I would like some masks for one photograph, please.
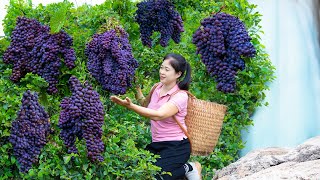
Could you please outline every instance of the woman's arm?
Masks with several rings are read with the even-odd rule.
[[[121,99],[115,96],[111,96],[110,99],[114,102],[129,109],[134,111],[140,115],[151,119],[154,120],[162,120],[166,118],[170,117],[178,113],[178,109],[177,106],[170,102],[168,102],[163,105],[157,110],[155,110],[143,107],[135,104],[131,102],[131,101],[128,97],[124,100]]]

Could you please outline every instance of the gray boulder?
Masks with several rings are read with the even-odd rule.
[[[320,136],[318,136],[308,140],[295,148],[280,148],[276,147],[268,148],[257,150],[250,152],[245,156],[241,158],[237,161],[222,169],[216,171],[213,180],[240,180],[238,179],[247,180],[264,179],[268,180],[273,179],[296,179],[303,180],[305,179],[320,180]]]

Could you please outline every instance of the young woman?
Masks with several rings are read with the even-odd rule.
[[[178,54],[167,54],[164,58],[159,71],[160,75],[160,83],[156,84],[155,90],[154,90],[149,103],[146,108],[133,103],[128,97],[123,100],[115,96],[111,96],[110,99],[114,102],[129,109],[134,111],[140,115],[151,119],[151,123],[152,143],[145,148],[155,154],[159,154],[160,157],[155,164],[156,165],[162,168],[162,171],[169,172],[173,175],[159,175],[155,178],[168,180],[181,178],[185,176],[190,180],[197,180],[201,179],[201,165],[197,162],[188,163],[191,151],[190,143],[183,131],[174,119],[173,116],[186,128],[185,121],[185,117],[187,114],[187,107],[188,97],[187,93],[179,90],[188,90],[191,79],[191,67],[184,57]],[[145,99],[140,89],[138,89],[136,96],[140,104],[144,104]],[[180,91],[172,96],[171,96],[175,91]]]

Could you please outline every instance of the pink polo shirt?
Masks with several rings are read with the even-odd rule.
[[[179,112],[175,115],[177,119],[186,130],[187,128],[185,122],[185,117],[187,114],[187,107],[188,97],[187,93],[182,91],[177,93],[170,98],[170,95],[179,89],[178,85],[176,85],[164,95],[160,97],[160,89],[164,84],[160,83],[153,93],[151,97],[150,104],[149,102],[148,108],[156,110],[160,108],[164,103],[170,102],[177,106]],[[182,140],[188,137],[184,133],[180,127],[173,118],[174,117],[170,117],[165,119],[157,121],[151,120],[151,124],[152,142],[167,141],[178,141]]]

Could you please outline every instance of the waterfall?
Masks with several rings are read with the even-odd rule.
[[[258,108],[252,117],[254,122],[254,126],[249,127],[247,131],[242,131],[242,139],[246,144],[244,149],[240,153],[240,157],[252,150],[267,147],[294,147],[309,138],[320,134],[320,56],[317,25],[317,18],[312,11],[316,0],[271,0],[267,1],[255,0],[249,0],[249,2],[258,5],[257,11],[263,15],[261,24],[264,33],[261,37],[272,62],[276,69],[276,79],[270,85],[270,90],[265,92],[267,96],[265,100],[270,106]]]

